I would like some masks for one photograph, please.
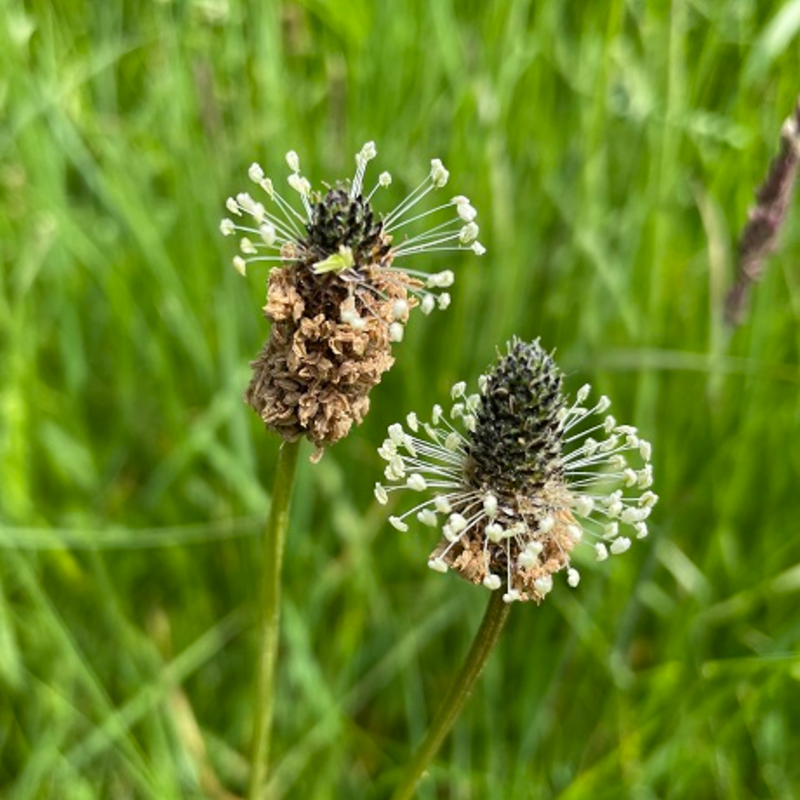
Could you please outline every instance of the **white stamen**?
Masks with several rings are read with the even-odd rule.
[[[374,494],[376,499],[378,503],[382,505],[386,505],[388,501],[388,494],[385,489],[381,484],[376,482],[374,490]]]
[[[623,553],[629,549],[631,545],[631,540],[626,537],[620,537],[613,541],[610,546],[610,552],[615,555]]]
[[[259,164],[254,161],[248,169],[248,175],[251,180],[255,183],[259,184],[263,181],[265,177],[265,173]]]
[[[577,587],[580,581],[580,574],[577,569],[569,568],[567,572],[567,582],[569,586],[573,588]]]
[[[429,527],[438,527],[438,519],[436,513],[431,509],[427,508],[420,511],[417,515],[417,519],[423,524]]]
[[[425,491],[427,488],[427,483],[422,475],[418,473],[412,473],[407,480],[407,487],[415,491]]]
[[[299,156],[295,151],[291,150],[285,155],[286,162],[290,169],[295,173],[299,171],[300,167]]]
[[[389,523],[396,529],[401,532],[408,532],[408,525],[398,517],[394,516],[389,516]]]
[[[232,260],[233,266],[240,275],[246,276],[246,263],[244,259],[239,256],[235,256]]]

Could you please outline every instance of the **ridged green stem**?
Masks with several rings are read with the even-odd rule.
[[[289,507],[300,442],[283,442],[280,449],[273,489],[269,519],[265,530],[262,544],[263,552],[260,591],[260,643],[256,687],[252,749],[252,759],[248,800],[262,800],[268,772],[274,699],[275,670],[279,637],[279,610],[283,553],[289,518]]]
[[[431,725],[425,738],[407,769],[391,800],[410,800],[414,795],[418,782],[438,751],[461,712],[489,656],[497,642],[512,605],[503,601],[501,591],[493,591],[482,621],[466,660]]]

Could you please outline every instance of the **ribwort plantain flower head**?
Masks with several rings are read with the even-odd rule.
[[[454,275],[450,270],[429,273],[403,265],[424,253],[469,250],[480,256],[485,250],[477,239],[476,211],[465,196],[454,196],[425,211],[415,211],[419,202],[448,183],[449,173],[438,159],[432,160],[427,178],[391,211],[382,216],[373,209],[373,196],[392,182],[389,172],[381,173],[373,189],[365,192],[364,181],[367,165],[377,154],[371,141],[358,152],[354,177],[317,191],[301,173],[298,155],[292,151],[285,157],[290,170],[288,185],[299,197],[300,209],[281,196],[258,163],[251,166],[248,175],[261,191],[261,201],[244,192],[226,200],[231,217],[220,222],[223,235],[240,235],[240,254],[233,258],[233,266],[244,275],[251,264],[271,264],[265,313],[272,324],[269,340],[255,362],[246,398],[268,427],[290,441],[305,435],[319,448],[337,442],[362,420],[369,407],[369,392],[393,363],[391,344],[401,341],[411,310],[418,305],[424,314],[448,307]],[[426,230],[409,237],[405,226],[429,221]]]
[[[385,505],[390,492],[405,489],[427,496],[411,509],[389,521],[399,531],[406,531],[412,519],[439,530],[441,537],[427,564],[435,571],[446,572],[452,569],[473,583],[504,592],[504,601],[541,600],[552,590],[554,574],[565,570],[568,585],[575,588],[581,576],[570,560],[573,549],[581,543],[591,546],[600,561],[627,551],[633,539],[648,536],[647,519],[658,498],[652,491],[651,447],[632,426],[621,425],[607,412],[611,403],[605,395],[588,404],[591,386],[583,386],[571,404],[563,393],[561,372],[538,340],[528,344],[515,338],[489,372],[479,378],[478,393],[468,394],[465,382],[453,385],[449,413],[436,404],[429,422],[421,422],[413,412],[406,417],[406,426],[394,424],[378,452],[388,463],[385,469],[386,484],[375,484],[376,500]]]

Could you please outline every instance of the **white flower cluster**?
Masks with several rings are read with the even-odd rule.
[[[505,584],[504,598],[508,603],[522,598],[514,573],[540,566],[539,572],[531,572],[530,584],[537,595],[543,598],[553,587],[552,571],[565,568],[568,586],[577,587],[581,575],[570,563],[569,552],[580,542],[590,543],[599,562],[628,550],[633,539],[648,536],[647,519],[658,499],[652,491],[651,447],[632,426],[620,425],[607,412],[611,402],[603,395],[590,408],[584,405],[591,391],[587,384],[578,391],[575,403],[559,410],[557,434],[562,444],[561,467],[556,477],[530,497],[504,497],[495,488],[470,484],[470,438],[478,423],[487,377],[481,376],[479,393],[467,395],[465,383],[454,384],[449,414],[439,404],[433,407],[430,422],[420,422],[415,413],[408,414],[405,425],[393,424],[378,452],[387,463],[384,474],[388,485],[376,483],[375,496],[379,503],[387,504],[390,492],[404,489],[432,495],[389,521],[397,530],[407,531],[410,517],[440,530],[443,540],[427,564],[434,570],[447,573],[457,549],[467,541],[480,541],[484,555],[483,585],[494,591]],[[496,562],[505,563],[505,579],[490,567]],[[509,464],[506,469],[512,473],[519,465]]]
[[[433,273],[391,265],[395,261],[423,253],[465,250],[481,255],[486,251],[478,239],[479,228],[475,221],[477,212],[466,197],[459,195],[419,213],[411,212],[429,193],[442,189],[448,182],[450,174],[439,159],[433,159],[427,177],[391,211],[379,219],[383,233],[393,244],[382,263],[368,265],[408,276],[417,281],[409,290],[415,295],[424,314],[430,314],[435,308],[446,309],[450,303],[450,296],[445,290],[454,283],[454,274],[450,269]],[[297,209],[278,192],[259,164],[253,163],[249,169],[249,177],[267,195],[271,209],[245,191],[227,199],[226,206],[232,217],[223,219],[219,225],[223,235],[243,234],[240,240],[241,253],[233,258],[233,266],[244,276],[248,265],[257,262],[287,264],[302,261],[303,245],[309,229],[315,222],[316,206],[325,196],[325,192],[313,190],[310,182],[301,174],[299,155],[291,150],[285,157],[291,173],[288,178],[289,185],[299,196],[303,211]],[[363,183],[367,164],[378,155],[374,143],[368,141],[357,154],[355,175],[349,182],[349,197],[369,207],[376,190],[390,186],[392,180],[390,173],[382,172],[373,188],[365,195]],[[336,272],[346,281],[357,283],[363,279],[358,270],[366,265],[356,263],[351,246],[341,246],[313,264],[314,273]],[[442,220],[410,238],[398,239],[398,233],[407,226],[435,216]],[[402,336],[401,320],[407,318],[407,309],[400,309],[397,324],[392,332],[394,339]],[[360,317],[353,313],[351,323],[358,326]]]

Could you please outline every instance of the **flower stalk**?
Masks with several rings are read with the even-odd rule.
[[[462,667],[431,725],[425,738],[408,766],[402,779],[392,796],[392,800],[410,800],[414,795],[418,783],[456,722],[468,699],[490,655],[498,641],[512,606],[504,601],[500,592],[492,592],[482,622]]]
[[[279,609],[283,553],[289,519],[289,509],[300,443],[299,441],[285,442],[281,445],[274,483],[270,512],[262,543],[263,552],[260,589],[259,656],[256,680],[255,710],[252,747],[252,759],[248,800],[261,800],[268,772],[274,702],[275,669],[279,642]]]

